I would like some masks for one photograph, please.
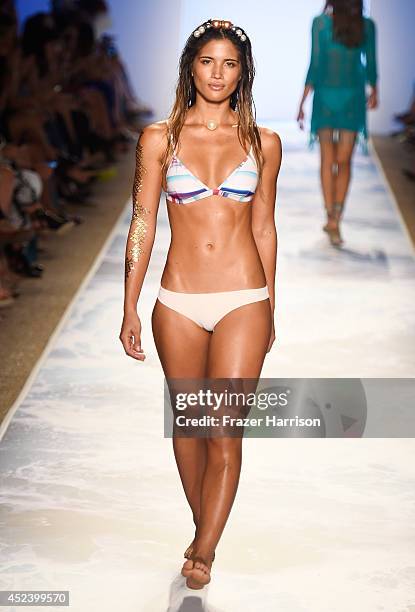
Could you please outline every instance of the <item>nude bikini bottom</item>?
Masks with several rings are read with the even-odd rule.
[[[159,301],[165,305],[192,320],[198,325],[208,331],[213,331],[218,322],[227,314],[231,311],[240,306],[269,298],[269,294],[267,285],[260,288],[245,289],[220,292],[196,293],[189,293],[177,292],[169,290],[160,286],[158,296]]]

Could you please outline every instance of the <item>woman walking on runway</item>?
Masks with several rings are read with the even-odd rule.
[[[363,17],[362,0],[328,0],[323,13],[314,18],[312,28],[312,47],[311,58],[297,119],[302,130],[304,116],[303,105],[310,91],[314,90],[310,137],[310,147],[317,138],[320,142],[321,160],[321,183],[327,217],[327,222],[322,228],[327,232],[332,244],[337,246],[343,243],[339,227],[351,176],[351,161],[356,140],[360,141],[366,151],[368,135],[366,121],[366,108],[373,109],[377,107],[377,75],[375,25],[372,19]],[[366,100],[366,84],[370,84],[370,95]],[[366,66],[362,61],[362,54],[365,59]]]
[[[274,342],[274,292],[277,240],[274,216],[277,178],[281,162],[281,140],[272,130],[258,127],[254,119],[252,93],[254,70],[250,40],[244,31],[228,21],[213,19],[202,24],[189,36],[181,56],[175,103],[168,119],[144,128],[137,144],[137,160],[133,194],[133,216],[127,241],[124,316],[120,338],[127,355],[139,360],[146,359],[140,341],[141,325],[136,306],[147,268],[155,234],[157,213],[161,189],[165,190],[171,233],[171,241],[157,299],[152,314],[152,329],[157,350],[166,379],[184,378],[195,379],[238,377],[259,378],[266,354]],[[242,437],[173,437],[173,447],[180,476],[196,527],[194,540],[184,553],[187,560],[181,569],[189,588],[199,589],[209,582],[214,552],[226,523],[236,494],[241,466]]]

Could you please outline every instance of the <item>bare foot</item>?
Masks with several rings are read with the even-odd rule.
[[[191,572],[194,567],[194,561],[191,557],[193,550],[193,541],[192,543],[188,548],[187,550],[191,549],[190,550],[189,557],[187,557],[187,559],[184,563],[182,568],[181,573],[183,576],[187,577],[191,575]],[[215,558],[215,552],[213,553],[212,562],[212,564]]]
[[[193,570],[193,560],[191,559],[187,559],[184,563],[182,568],[181,573],[186,578],[191,575],[191,571]]]
[[[187,587],[196,590],[204,588],[211,580],[210,571],[213,560],[214,553],[210,562],[208,557],[203,558],[197,555],[196,555],[191,559],[187,560],[184,565],[181,573],[187,577],[186,582]],[[193,567],[189,567],[192,563]]]
[[[187,577],[186,582],[187,587],[195,590],[199,590],[203,588],[207,584],[210,582],[210,569],[206,561],[200,557],[196,556],[193,559],[193,567],[190,571],[190,575]]]

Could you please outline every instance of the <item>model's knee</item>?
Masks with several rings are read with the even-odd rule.
[[[207,438],[207,449],[209,460],[217,465],[221,469],[226,469],[235,465],[235,463],[240,463],[242,438],[216,437],[218,438]]]
[[[334,164],[335,164],[335,160],[332,154],[328,154],[326,155],[322,155],[321,158],[321,163],[322,167],[331,170]]]
[[[350,170],[351,164],[351,159],[349,158],[341,158],[337,160],[336,164],[338,168],[338,172],[342,172]]]

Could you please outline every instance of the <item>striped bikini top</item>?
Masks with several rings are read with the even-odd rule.
[[[166,194],[168,200],[180,204],[184,204],[196,201],[213,195],[217,195],[242,202],[248,202],[252,200],[258,183],[258,174],[256,162],[252,152],[252,145],[245,160],[241,162],[221,184],[217,188],[211,189],[195,176],[189,170],[177,156],[175,151],[166,174],[166,181],[167,185]]]

